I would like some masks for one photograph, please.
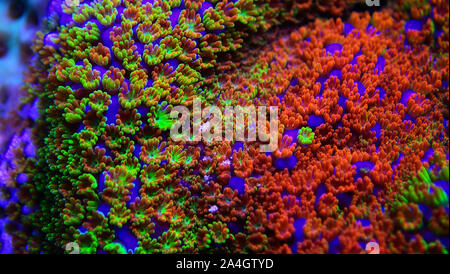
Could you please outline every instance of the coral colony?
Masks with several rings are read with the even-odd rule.
[[[369,253],[376,249],[381,253],[448,253],[449,245],[449,83],[449,2],[445,0],[398,0],[377,7],[377,1],[339,0],[315,1],[289,0],[54,0],[48,3],[45,27],[37,33],[22,90],[8,95],[21,100],[0,122],[2,144],[0,155],[0,253],[69,253],[75,249],[81,253]],[[191,115],[195,103],[203,110]],[[8,100],[3,100],[1,108],[7,108]]]

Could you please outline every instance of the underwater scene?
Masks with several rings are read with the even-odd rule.
[[[141,0],[0,0],[0,254],[225,254],[381,254],[430,253],[449,254],[449,2],[445,0]]]

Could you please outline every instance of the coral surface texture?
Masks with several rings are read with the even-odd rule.
[[[0,132],[0,253],[68,253],[75,244],[81,253],[264,253],[368,253],[367,247],[376,244],[380,253],[449,253],[449,2],[445,0],[411,0],[385,1],[379,7],[368,4],[379,1],[335,0],[78,0],[16,1],[10,5],[1,0],[1,12],[16,22],[9,30],[0,31],[24,41],[22,48],[0,34]],[[276,123],[258,124],[258,128],[277,133],[270,151],[261,150],[268,138],[244,139],[197,138],[180,133],[174,138],[172,130],[179,120],[171,114],[180,106],[191,110],[198,101],[202,109],[212,105],[225,113],[228,107],[277,109]],[[250,133],[256,127],[245,114],[244,122],[230,127]],[[200,115],[201,131],[211,120],[209,115]],[[28,16],[33,7],[46,7],[43,19],[38,11]]]

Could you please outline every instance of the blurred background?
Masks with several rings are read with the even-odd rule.
[[[27,68],[32,54],[31,46],[36,33],[44,23],[43,19],[46,12],[48,0],[0,0],[0,95],[0,118],[4,118],[9,111],[16,107],[19,102],[19,96],[15,96],[22,84],[23,73]]]

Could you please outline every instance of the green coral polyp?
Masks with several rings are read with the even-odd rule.
[[[314,139],[314,133],[311,128],[307,127],[303,127],[299,130],[297,138],[300,144],[307,145],[312,144]]]

